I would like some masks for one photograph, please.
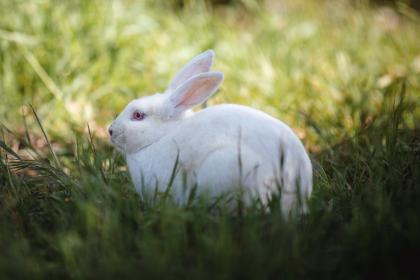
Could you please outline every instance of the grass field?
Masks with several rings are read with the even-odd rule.
[[[252,279],[377,278],[381,279],[416,278],[420,248],[420,15],[402,2],[386,7],[359,1],[233,1],[228,5],[212,5],[204,1],[115,1],[0,0],[0,279],[43,278],[146,278]],[[311,154],[314,167],[314,190],[308,215],[284,221],[276,198],[269,204],[271,212],[252,207],[230,210],[223,205],[197,200],[184,207],[175,207],[167,195],[159,193],[153,201],[143,202],[136,194],[128,176],[123,158],[109,145],[106,135],[107,126],[129,101],[137,97],[164,90],[174,72],[193,56],[209,48],[215,49],[217,56],[214,68],[226,73],[222,89],[208,104],[238,103],[261,109],[286,122],[295,130]]]

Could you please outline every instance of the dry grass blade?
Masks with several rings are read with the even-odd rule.
[[[38,40],[35,38],[29,35],[23,33],[15,32],[8,31],[0,29],[0,39],[13,42],[20,44],[33,45],[37,44]]]
[[[33,54],[23,47],[21,47],[21,49],[25,58],[39,77],[48,89],[54,96],[56,99],[61,100],[63,96],[63,94],[59,87],[56,84],[51,78]]]
[[[31,104],[30,106],[32,111],[40,128],[47,143],[49,149],[53,157],[56,164],[56,167],[60,168],[61,166],[61,165],[54,151],[47,135],[37,114],[35,110]]]

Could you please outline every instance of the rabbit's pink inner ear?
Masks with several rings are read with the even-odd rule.
[[[206,89],[210,88],[211,84],[210,81],[205,80],[205,81],[193,85],[187,90],[178,102],[175,107],[177,108],[180,107],[187,107],[196,105],[205,101],[208,97],[207,93],[206,95],[207,90]]]
[[[223,74],[216,72],[209,72],[200,74],[190,79],[174,91],[171,97],[171,101],[176,109],[182,111],[190,108],[196,105],[200,104],[209,98],[217,89],[223,80]]]
[[[195,57],[179,71],[173,79],[169,86],[169,89],[173,90],[180,86],[184,82],[190,78],[200,73],[204,73],[209,71],[213,63],[214,53],[211,49]]]

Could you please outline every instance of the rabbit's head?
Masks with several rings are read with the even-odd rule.
[[[210,97],[217,89],[223,80],[223,74],[219,72],[209,72],[214,60],[214,52],[209,50],[192,59],[188,64],[184,66],[172,80],[167,90],[163,93],[158,93],[154,95],[140,98],[129,103],[126,107],[113,122],[109,128],[109,132],[112,142],[118,149],[127,154],[134,153],[156,142],[172,130],[185,118],[192,114],[191,107],[202,103]]]

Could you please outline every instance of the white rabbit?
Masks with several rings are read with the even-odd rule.
[[[157,189],[163,192],[172,181],[171,191],[175,200],[181,203],[186,200],[185,185],[196,184],[196,191],[200,194],[206,193],[212,197],[237,189],[245,190],[246,201],[258,197],[264,204],[273,193],[281,188],[281,202],[283,213],[287,214],[292,210],[306,211],[306,201],[312,190],[312,164],[299,139],[287,125],[265,113],[249,107],[230,104],[213,106],[194,113],[191,108],[204,102],[217,90],[223,80],[223,74],[219,72],[209,72],[213,63],[214,53],[211,49],[194,58],[176,75],[165,92],[131,101],[110,126],[109,131],[112,143],[125,154],[129,170],[136,189],[141,194],[152,193]],[[171,178],[177,160],[179,170],[173,180]]]

